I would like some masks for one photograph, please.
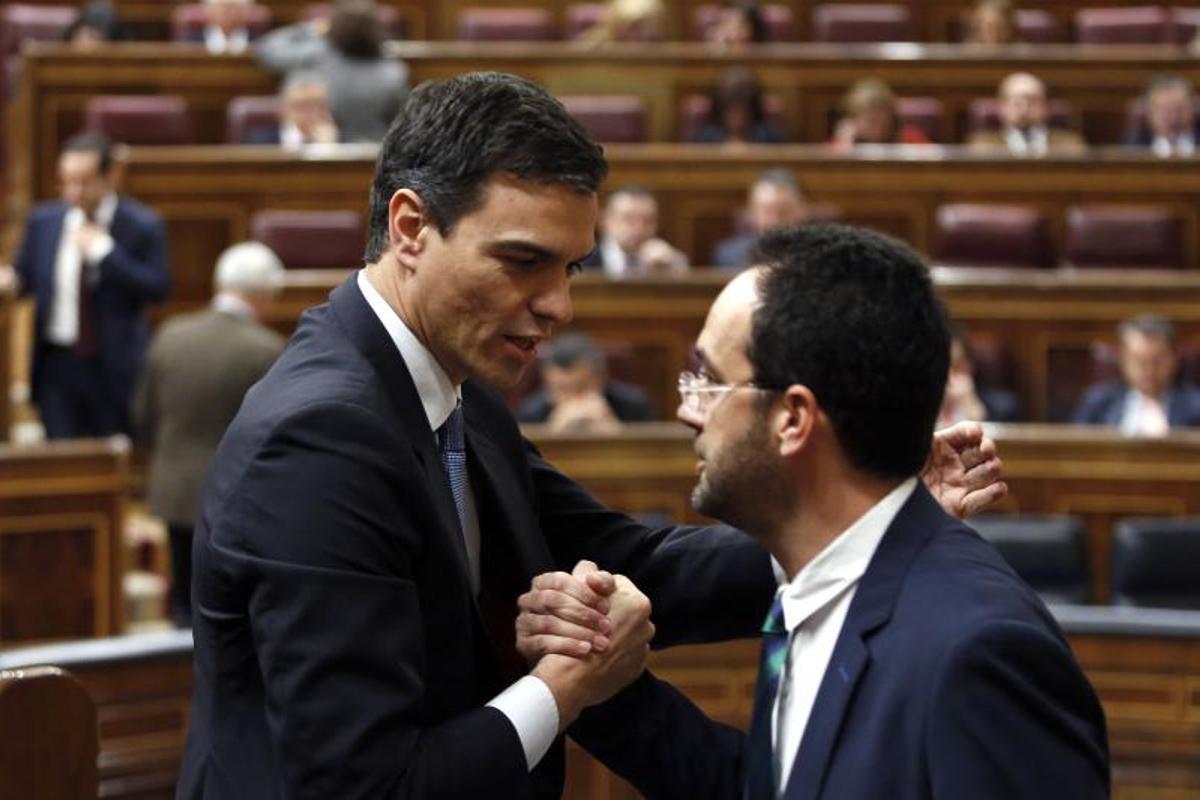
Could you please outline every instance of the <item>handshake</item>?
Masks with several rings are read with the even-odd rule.
[[[519,614],[516,621],[516,649],[531,667],[531,674],[546,683],[558,706],[560,732],[566,729],[585,708],[607,700],[643,673],[655,627],[650,621],[651,601],[625,577],[602,571],[591,561],[581,561],[570,574],[561,571],[536,576],[529,591],[518,598]]]

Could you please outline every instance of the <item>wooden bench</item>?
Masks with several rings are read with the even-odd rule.
[[[0,645],[112,635],[122,632],[124,622],[122,529],[129,486],[129,443],[123,436],[100,440],[63,440],[42,445],[20,446],[0,445]]]
[[[58,667],[35,666],[16,670],[0,669],[0,784],[6,797],[48,800],[94,800],[97,796],[97,734],[95,705],[79,681]]]

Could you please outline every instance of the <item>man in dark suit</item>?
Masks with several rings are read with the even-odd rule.
[[[797,224],[804,220],[807,212],[807,204],[797,180],[789,170],[778,168],[765,171],[750,187],[746,212],[749,230],[719,242],[714,250],[713,263],[717,267],[740,270],[750,266],[750,258],[758,237],[772,228]]]
[[[1190,156],[1195,153],[1197,141],[1200,136],[1200,126],[1197,121],[1194,93],[1191,83],[1183,77],[1171,74],[1163,74],[1154,77],[1150,82],[1143,96],[1145,123],[1128,132],[1125,141],[1126,145],[1151,149],[1159,157]]]
[[[194,520],[199,507],[202,486],[217,445],[237,411],[247,390],[260,379],[283,348],[283,337],[265,326],[265,318],[283,281],[284,266],[270,249],[258,242],[243,242],[229,248],[218,258],[214,281],[216,293],[209,308],[172,317],[160,326],[152,342],[134,396],[132,415],[136,438],[152,454],[147,474],[149,510],[168,525],[172,573],[170,596],[172,617],[177,627],[191,627],[191,547]]]
[[[280,110],[278,126],[256,126],[248,128],[241,144],[279,145],[288,150],[298,150],[307,145],[316,144],[336,144],[339,140],[339,132],[329,107],[327,83],[318,75],[311,72],[297,72],[288,76],[280,93]]]
[[[1000,108],[1001,126],[1000,130],[984,130],[973,133],[968,142],[973,148],[986,151],[1005,151],[1014,156],[1035,157],[1064,154],[1079,154],[1086,151],[1086,144],[1082,137],[1073,131],[1051,125],[1047,90],[1041,79],[1027,72],[1018,72],[1008,76],[1001,82],[998,93]]]
[[[1200,426],[1200,388],[1179,376],[1179,363],[1175,348],[1174,328],[1168,320],[1150,315],[1125,320],[1119,327],[1121,380],[1097,384],[1086,391],[1073,417],[1075,423],[1117,426],[1127,435],[1164,436],[1173,428]]]
[[[1050,612],[982,537],[944,512],[915,477],[923,465],[947,373],[950,335],[926,268],[908,248],[874,233],[837,226],[807,226],[766,235],[758,267],[735,278],[714,303],[698,342],[701,370],[681,381],[680,419],[695,429],[699,480],[692,496],[696,510],[739,526],[767,546],[785,577],[763,628],[763,655],[749,737],[702,721],[698,711],[666,687],[646,678],[618,698],[656,723],[633,728],[627,747],[600,751],[649,797],[928,800],[932,798],[1103,798],[1109,791],[1105,723],[1101,707]]]
[[[606,171],[601,150],[550,94],[515,76],[486,73],[426,84],[411,94],[381,148],[372,194],[367,266],[332,293],[328,304],[307,312],[280,359],[250,392],[217,451],[197,523],[194,547],[195,700],[178,793],[180,798],[558,797],[563,783],[562,733],[579,714],[640,674],[650,635],[662,644],[749,635],[769,600],[772,581],[766,556],[754,542],[730,528],[648,530],[605,508],[538,457],[491,386],[510,388],[535,360],[537,345],[571,317],[568,279],[593,244],[597,189]],[[967,508],[996,496],[996,485],[972,493],[973,474],[992,484],[996,464],[983,444],[981,457],[965,459],[943,500]],[[583,715],[571,734],[592,749],[624,730],[604,704]],[[517,599],[536,575],[538,589],[524,596],[535,611],[560,610],[535,640],[515,643]],[[586,638],[548,654],[547,641],[586,628]],[[627,578],[586,571],[585,558]],[[648,622],[649,606],[630,578],[653,600],[655,627]],[[565,612],[564,597],[578,600],[583,608]]]
[[[608,377],[605,356],[589,337],[581,333],[567,333],[555,338],[547,346],[541,359],[541,374],[543,387],[522,401],[515,412],[519,422],[548,423],[555,430],[604,432],[617,430],[622,422],[639,422],[652,420],[653,416],[648,397],[640,388]]]
[[[163,300],[170,289],[166,232],[158,215],[130,198],[117,195],[114,189],[112,143],[100,134],[83,133],[66,142],[58,164],[62,200],[40,205],[31,210],[15,267],[22,294],[35,297],[35,338],[31,379],[33,396],[49,438],[101,436],[128,431],[128,412],[131,390],[139,372],[149,334],[146,305]]]

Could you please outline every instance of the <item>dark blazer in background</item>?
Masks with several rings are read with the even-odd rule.
[[[115,245],[112,251],[98,266],[99,281],[90,289],[93,318],[101,368],[100,385],[95,388],[126,421],[120,428],[128,433],[128,411],[133,387],[139,373],[149,337],[149,327],[145,312],[148,305],[166,298],[170,284],[166,230],[158,214],[130,198],[120,196],[109,231]],[[37,403],[42,383],[42,363],[47,345],[44,334],[54,297],[58,246],[68,206],[60,201],[38,205],[30,212],[24,238],[15,263],[23,293],[35,298],[35,329],[31,379],[33,399]]]
[[[738,235],[719,241],[714,249],[713,260],[713,265],[725,269],[742,269],[749,266],[751,254],[759,237],[753,234],[746,233]]]
[[[530,775],[516,731],[501,712],[483,705],[512,678],[490,638],[469,582],[466,553],[433,433],[403,359],[351,277],[323,305],[306,313],[280,359],[250,392],[217,452],[197,524],[194,549],[195,689],[191,722],[177,798],[557,798],[562,791],[563,751],[560,741]],[[468,462],[480,520],[484,581],[510,609],[535,575],[591,557],[604,568],[626,574],[653,599],[658,644],[752,635],[769,605],[774,583],[765,553],[752,540],[728,528],[651,530],[604,508],[574,483],[545,463],[521,435],[499,396],[469,381],[463,387]],[[588,747],[598,747],[621,725],[601,707],[579,735]]]
[[[649,399],[645,392],[638,387],[621,381],[609,380],[605,386],[603,395],[617,419],[623,422],[640,422],[653,420],[654,414]],[[545,422],[553,411],[553,405],[545,389],[539,389],[521,402],[518,407],[515,416],[520,423],[538,423]]]
[[[1084,394],[1073,416],[1073,423],[1116,426],[1120,424],[1124,412],[1126,396],[1129,388],[1123,381],[1111,381],[1090,387]],[[1189,382],[1178,382],[1173,386],[1166,408],[1168,422],[1171,428],[1200,426],[1200,388]]]
[[[826,670],[783,796],[787,800],[959,800],[1043,800],[1107,798],[1109,779],[1105,718],[1097,697],[1075,661],[1065,637],[1043,603],[979,534],[946,515],[921,484],[887,531],[860,582]],[[654,719],[657,730],[631,730],[634,740],[601,752],[649,798],[732,798],[741,796],[743,735],[709,721],[681,695],[647,677],[617,698],[628,705],[627,715]]]

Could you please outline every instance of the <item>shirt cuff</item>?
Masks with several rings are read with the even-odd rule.
[[[89,264],[94,266],[100,264],[111,253],[115,246],[112,236],[108,234],[104,234],[95,238],[89,247],[85,255],[86,260]]]
[[[532,771],[548,751],[558,733],[559,718],[557,704],[548,686],[540,679],[529,674],[510,686],[486,705],[501,711],[510,721],[516,730],[526,757],[527,769]]]

